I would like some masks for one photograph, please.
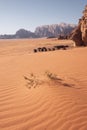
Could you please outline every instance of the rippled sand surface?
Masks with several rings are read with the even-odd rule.
[[[73,42],[68,40],[61,41],[50,39],[32,39],[30,40],[0,40],[0,130],[87,130],[87,56],[87,47],[80,48],[76,48],[65,50],[52,51],[48,52],[43,52],[33,53],[33,49],[40,46],[54,46],[52,45],[57,44],[63,43],[64,44]]]

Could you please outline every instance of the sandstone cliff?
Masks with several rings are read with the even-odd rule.
[[[46,25],[40,26],[35,29],[35,32],[32,32],[24,29],[20,29],[13,35],[5,35],[7,34],[3,35],[0,35],[0,39],[15,39],[13,38],[17,39],[20,38],[18,39],[23,38],[35,38],[48,37],[52,37],[50,38],[55,37],[57,37],[61,35],[65,36],[71,33],[73,29],[74,30],[76,27],[76,25],[75,24],[71,24],[61,23],[62,24],[58,24]]]
[[[72,31],[73,30],[77,27],[76,26],[75,24],[71,24],[62,23],[58,24],[46,25],[45,25],[37,27],[35,31],[35,34],[39,36],[40,37],[49,37],[53,36],[58,37],[58,35],[69,35]]]
[[[77,47],[78,46],[87,46],[87,6],[86,4],[85,9],[83,12],[83,15],[81,19],[79,19],[79,22],[77,27],[71,34],[70,39],[74,40]]]

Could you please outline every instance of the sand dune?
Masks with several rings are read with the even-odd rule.
[[[0,130],[87,130],[87,57],[86,59],[87,52],[87,48],[77,48],[66,50],[55,51],[38,53],[32,53],[33,48],[40,46],[52,45],[56,44],[65,43],[70,43],[73,41],[61,41],[45,39],[39,39],[33,40],[11,40],[3,41],[5,40],[0,41]],[[45,73],[45,72],[52,73],[53,78]]]

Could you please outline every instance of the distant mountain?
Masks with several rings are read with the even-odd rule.
[[[14,33],[14,35],[10,35],[4,34],[5,35],[0,35],[0,39],[15,39],[16,37]]]
[[[64,35],[62,36],[66,35],[65,36],[71,33],[73,29],[74,30],[76,27],[76,25],[75,24],[71,24],[61,23],[62,24],[58,24],[46,25],[40,26],[35,29],[35,32],[33,32],[23,29],[19,29],[14,35],[10,35],[4,34],[6,35],[0,35],[0,39],[12,39],[27,38],[34,38],[49,37],[58,37],[60,35]]]
[[[40,26],[36,28],[35,33],[37,35],[40,37],[49,37],[53,36],[57,37],[59,35],[66,35],[70,34],[72,30],[76,28],[76,25],[75,24],[71,24],[61,23],[62,24],[58,24],[46,25]]]
[[[37,36],[35,35],[36,34],[30,31],[28,31],[24,29],[21,29],[17,31],[15,35],[17,39],[18,38],[37,38]]]
[[[10,35],[4,34],[6,35],[0,35],[0,39],[14,39],[27,38],[37,38],[37,35],[36,37],[35,33],[32,32],[24,29],[19,29],[14,35]]]

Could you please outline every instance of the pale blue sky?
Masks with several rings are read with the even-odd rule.
[[[72,23],[76,24],[78,23],[78,19],[82,16],[82,12],[84,8],[87,3],[87,0],[0,0],[0,34],[14,34],[18,29],[23,28],[28,29],[26,30],[34,31],[37,26],[52,24],[55,24],[63,22],[68,23]]]

